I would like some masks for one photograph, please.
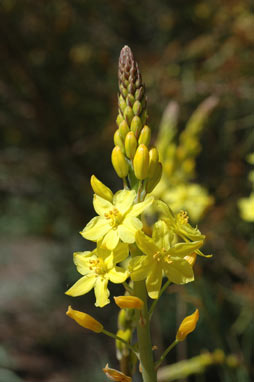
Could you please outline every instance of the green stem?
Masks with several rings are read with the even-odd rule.
[[[156,363],[155,366],[156,371],[164,360],[168,353],[177,345],[179,341],[176,338],[175,340],[172,344],[171,343],[168,347],[164,352],[160,358]]]
[[[143,382],[156,382],[157,378],[153,360],[152,345],[150,333],[150,325],[148,312],[147,307],[147,296],[146,289],[144,281],[138,281],[134,283],[134,289],[135,295],[144,301],[144,306],[142,311],[142,315],[137,310],[137,334],[138,340],[139,356],[141,369],[143,380]]]
[[[126,346],[127,347],[138,357],[139,357],[139,355],[135,350],[133,346],[131,345],[126,341],[120,337],[111,332],[108,331],[104,329],[102,331],[103,335],[104,334],[115,339],[116,340],[118,340],[124,343]]]
[[[134,292],[132,288],[127,284],[129,283],[124,282],[123,285],[126,291],[131,295],[133,295],[133,291]]]
[[[151,320],[152,315],[155,308],[157,304],[160,297],[170,284],[171,283],[168,279],[167,282],[166,281],[160,291],[158,298],[158,299],[155,299],[152,304],[149,311],[149,320]]]

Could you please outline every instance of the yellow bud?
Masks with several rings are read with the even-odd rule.
[[[149,153],[147,148],[144,144],[140,144],[142,145],[139,145],[134,157],[133,163],[134,171],[136,178],[140,180],[146,179],[148,175],[149,163]]]
[[[131,125],[131,121],[132,121],[134,115],[133,112],[132,108],[130,106],[126,106],[125,110],[124,111],[124,116],[127,121],[129,127]]]
[[[162,164],[159,162],[157,162],[155,171],[154,172],[154,176],[151,178],[147,180],[146,188],[146,192],[149,193],[153,191],[153,190],[159,182],[161,178],[162,172]]]
[[[129,128],[127,122],[124,120],[123,119],[119,126],[119,130],[121,138],[124,140],[126,136],[129,131]]]
[[[140,298],[133,296],[117,296],[119,297],[114,297],[114,298],[116,305],[122,309],[126,308],[131,309],[136,309],[140,310],[143,308],[144,304],[144,303]]]
[[[139,115],[140,114],[142,110],[142,106],[140,102],[141,101],[136,100],[133,106],[133,111],[135,115]]]
[[[124,153],[124,144],[120,134],[119,130],[118,128],[115,132],[114,137],[114,142],[115,146],[119,146],[122,152]]]
[[[159,154],[157,149],[155,148],[151,148],[149,152],[149,172],[148,176],[149,178],[153,178],[158,168],[157,163],[158,165],[159,158]]]
[[[103,325],[91,316],[85,313],[75,310],[72,309],[70,305],[67,310],[66,315],[70,317],[74,320],[81,326],[87,329],[95,332],[98,333],[102,332],[103,328]]]
[[[189,264],[193,266],[194,265],[196,261],[197,255],[194,251],[192,254],[184,256],[184,258]]]
[[[120,178],[125,178],[127,175],[129,170],[129,166],[127,161],[119,146],[115,146],[112,152],[111,158],[113,166],[117,174]]]
[[[131,339],[132,333],[131,329],[129,328],[125,330],[123,330],[121,329],[117,331],[116,335],[124,340],[129,343]],[[129,354],[129,350],[123,342],[119,340],[116,340],[116,348],[127,355]]]
[[[180,326],[177,332],[176,336],[176,340],[181,341],[183,341],[186,337],[189,334],[195,330],[197,322],[199,318],[199,311],[197,308],[193,314],[186,317],[185,317]]]
[[[148,147],[150,143],[151,137],[151,130],[146,124],[141,131],[140,133],[139,140],[139,144],[144,144]]]
[[[118,114],[116,121],[117,125],[120,126],[120,125],[123,120],[123,118],[121,114]]]
[[[130,128],[132,132],[133,131],[137,139],[142,128],[142,124],[141,120],[138,116],[134,116],[134,118],[132,120]]]
[[[122,112],[123,114],[126,107],[126,103],[123,97],[122,96],[121,94],[119,97],[119,102],[118,100],[119,107]]]
[[[102,369],[103,371],[110,380],[117,382],[131,382],[132,380],[132,378],[128,376],[127,376],[123,373],[115,369],[109,368],[107,363],[106,367]]]
[[[90,181],[94,193],[111,202],[112,202],[113,196],[113,194],[111,190],[106,186],[98,179],[97,179],[95,175],[92,175]]]
[[[133,159],[136,152],[137,146],[137,140],[133,132],[131,131],[126,135],[125,142],[125,148],[126,154],[128,158]]]

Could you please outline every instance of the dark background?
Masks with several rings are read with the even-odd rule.
[[[68,304],[93,315],[103,323],[107,329],[116,330],[117,308],[112,304],[102,309],[95,309],[93,293],[74,299],[64,295],[64,291],[78,278],[72,259],[72,251],[92,248],[78,233],[93,215],[90,175],[94,174],[114,190],[122,187],[110,164],[117,111],[117,66],[120,49],[126,44],[130,46],[138,62],[147,88],[149,121],[155,139],[162,112],[171,99],[180,103],[180,130],[201,101],[212,94],[220,98],[219,105],[211,116],[201,140],[203,149],[197,160],[197,181],[208,189],[215,199],[215,203],[198,226],[207,237],[205,252],[215,254],[211,260],[199,258],[196,267],[196,282],[185,287],[168,289],[153,320],[154,341],[162,350],[173,339],[180,320],[197,306],[201,317],[197,329],[177,352],[173,351],[167,358],[168,363],[197,355],[202,351],[220,349],[232,359],[210,367],[205,374],[191,377],[189,381],[250,382],[253,378],[253,263],[253,224],[241,220],[237,204],[240,197],[247,197],[252,189],[247,177],[251,167],[244,158],[253,150],[254,138],[254,16],[253,1],[225,0],[118,1],[108,0],[0,0],[0,229],[1,266],[0,273],[0,368],[0,382],[35,382],[106,381],[101,371],[107,362],[117,368],[113,341],[104,336],[86,332],[64,315]],[[120,292],[122,288],[113,286],[112,291]]]

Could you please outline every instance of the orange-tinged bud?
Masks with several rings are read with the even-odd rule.
[[[110,380],[117,382],[131,382],[132,380],[132,378],[128,376],[127,376],[123,373],[115,369],[109,368],[107,363],[106,367],[102,369],[103,371]]]
[[[90,181],[94,193],[111,202],[112,202],[113,196],[113,194],[111,190],[106,186],[98,179],[97,179],[95,175],[92,175]]]
[[[122,309],[124,308],[135,309],[141,310],[143,308],[144,304],[144,303],[140,298],[133,296],[117,296],[119,297],[114,297],[114,298],[116,305]]]
[[[183,341],[186,337],[189,334],[195,330],[199,316],[199,311],[197,308],[193,314],[186,317],[185,317],[180,326],[177,332],[176,336],[176,340],[181,341]]]
[[[119,146],[122,152],[124,153],[124,144],[122,139],[120,133],[119,129],[117,129],[114,134],[114,142],[115,146]]]
[[[87,329],[95,332],[98,333],[102,332],[103,328],[103,325],[91,316],[85,313],[75,310],[72,309],[70,305],[67,310],[66,315],[70,317],[74,320],[81,326]]]
[[[197,255],[194,251],[192,254],[185,256],[184,257],[184,258],[189,264],[193,266],[194,265],[196,261]]]
[[[125,142],[125,148],[126,154],[128,158],[133,159],[136,152],[137,146],[137,140],[133,132],[131,131],[126,135]]]
[[[133,163],[134,171],[136,178],[140,180],[146,179],[148,175],[149,163],[149,153],[147,148],[144,144],[140,144],[142,145],[139,145],[134,157]]]
[[[156,172],[158,169],[159,154],[157,149],[155,148],[151,148],[149,152],[149,171],[148,176],[149,178],[153,178],[154,177]]]
[[[127,123],[124,119],[120,124],[119,126],[119,130],[121,138],[124,140],[126,136],[129,131],[129,128]]]
[[[113,166],[117,174],[120,178],[125,178],[127,175],[129,170],[129,166],[127,160],[121,150],[119,146],[115,146],[112,152],[111,158]]]
[[[132,132],[133,131],[137,139],[142,128],[142,124],[141,120],[138,116],[134,116],[134,118],[132,120],[130,128]]]
[[[150,143],[151,137],[151,130],[146,124],[141,131],[140,133],[139,140],[139,144],[144,144],[148,147]]]
[[[153,191],[153,190],[159,182],[161,178],[162,172],[162,164],[159,162],[157,162],[156,167],[153,178],[148,179],[147,181],[146,188],[146,192],[149,193]]]

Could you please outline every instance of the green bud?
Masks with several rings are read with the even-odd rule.
[[[130,126],[134,115],[133,114],[132,108],[130,106],[126,106],[125,110],[124,111],[124,116],[127,121],[128,125]]]
[[[151,148],[149,152],[149,169],[148,176],[149,178],[153,178],[157,169],[157,164],[159,160],[159,154],[157,149],[155,148]]]
[[[133,131],[137,139],[142,128],[142,124],[141,120],[138,116],[134,116],[134,118],[132,120],[130,128],[132,132]]]
[[[148,179],[146,186],[146,192],[149,193],[153,191],[153,190],[159,182],[161,178],[162,172],[162,164],[159,162],[157,162],[156,167],[153,178]]]
[[[138,142],[139,144],[143,144],[147,146],[148,147],[150,143],[151,137],[151,130],[146,124],[141,131],[140,134]]]
[[[137,140],[133,132],[131,131],[126,135],[125,142],[125,148],[126,154],[128,158],[133,159],[136,152],[137,146]]]
[[[135,115],[139,115],[140,114],[142,110],[142,106],[140,102],[141,101],[136,100],[133,106],[133,111]]]
[[[132,94],[128,94],[126,101],[126,103],[127,105],[132,107],[134,103],[135,99],[133,95]]]
[[[134,172],[137,179],[142,180],[146,178],[147,178],[148,174],[149,164],[149,153],[147,148],[144,144],[140,144],[142,145],[139,145],[135,155],[134,158],[133,162]]]
[[[129,170],[129,166],[127,160],[121,150],[119,146],[115,146],[112,152],[111,158],[113,166],[117,174],[120,178],[125,178],[127,175]]]
[[[127,122],[124,120],[123,119],[119,126],[119,130],[121,138],[124,140],[126,136],[129,131],[129,128]]]
[[[147,111],[145,110],[144,110],[141,115],[142,126],[143,125],[147,124],[146,123],[146,121],[148,117]]]
[[[115,132],[114,137],[114,142],[115,146],[119,146],[122,152],[124,153],[125,149],[124,151],[124,143],[121,137],[119,129],[118,128]]]
[[[120,126],[120,125],[123,120],[123,118],[121,114],[118,114],[116,121],[117,125]]]
[[[119,97],[119,107],[123,114],[125,109],[126,107],[126,103],[123,97],[122,96],[121,94]]]

